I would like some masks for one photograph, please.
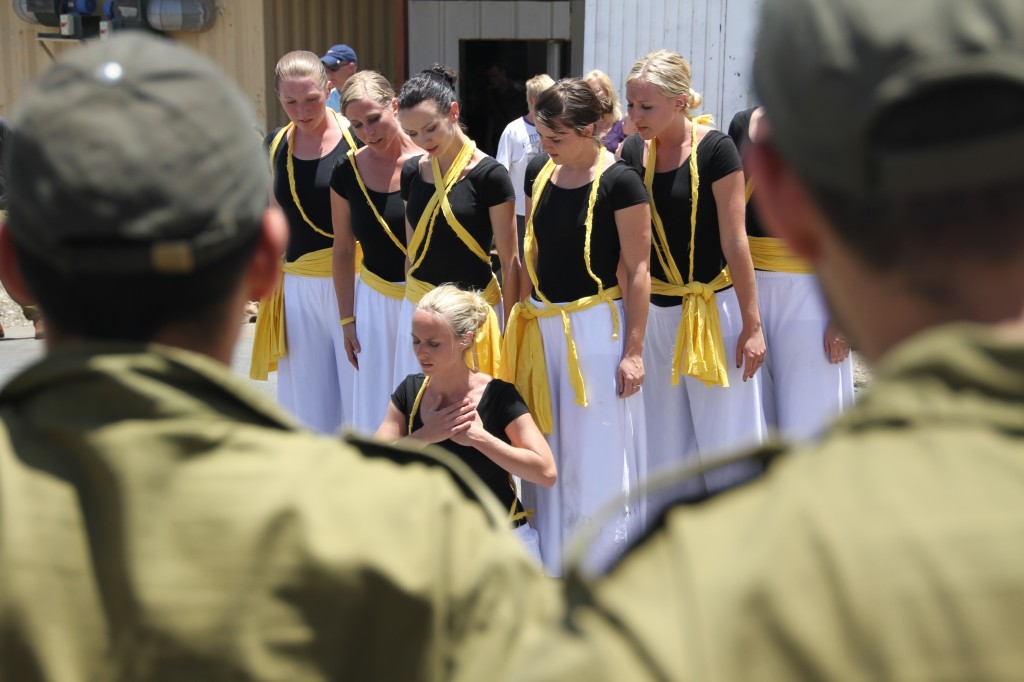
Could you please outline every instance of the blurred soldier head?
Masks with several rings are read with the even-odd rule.
[[[216,337],[218,329],[237,331],[243,302],[261,296],[272,287],[287,231],[278,210],[269,211],[267,159],[252,134],[254,118],[249,103],[212,62],[169,41],[133,33],[94,43],[62,58],[25,93],[12,119],[13,133],[4,150],[3,167],[9,180],[9,215],[0,237],[0,271],[7,287],[40,304],[47,319],[49,339],[84,338],[140,341]]]
[[[876,358],[902,339],[927,326],[961,320],[997,325],[1018,320],[1024,307],[1024,139],[1024,4],[1017,0],[829,0],[766,0],[757,48],[756,85],[766,116],[749,156],[758,190],[754,197],[768,227],[788,241],[794,252],[814,262],[838,322],[868,358]]]

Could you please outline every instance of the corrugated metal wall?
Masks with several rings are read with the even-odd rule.
[[[265,126],[267,110],[266,73],[268,69],[264,46],[263,0],[219,0],[217,18],[209,30],[202,33],[183,33],[171,34],[174,38],[204,53],[223,67],[252,99],[260,127]],[[24,22],[15,15],[10,0],[0,0],[0,115],[9,116],[22,90],[53,63],[51,54],[56,55],[79,45],[77,41],[41,41],[36,38],[39,33],[53,33],[58,29]]]
[[[608,73],[617,88],[623,88],[627,73],[636,59],[654,49],[667,48],[678,52],[690,61],[693,69],[693,88],[704,96],[704,111],[714,115],[719,128],[726,128],[734,113],[751,105],[750,75],[754,48],[753,41],[761,0],[585,0],[583,71],[598,68]]]
[[[570,4],[566,2],[540,2],[524,0],[509,1],[479,0],[418,0],[409,4],[409,64],[411,73],[416,73],[436,62],[459,68],[460,40],[545,39],[569,40],[571,36],[570,25]]]
[[[404,0],[218,0],[218,17],[208,31],[201,33],[175,33],[172,37],[203,52],[223,67],[252,99],[259,127],[264,129],[284,123],[285,116],[273,92],[273,69],[279,56],[293,49],[307,49],[321,55],[331,44],[343,42],[352,46],[360,57],[360,68],[378,69],[394,81],[405,77]],[[0,0],[0,115],[9,116],[21,92],[52,63],[51,53],[55,55],[77,46],[77,42],[38,41],[37,33],[57,30],[21,21],[15,14],[10,0]]]
[[[268,118],[271,128],[286,122],[285,114],[274,98],[273,68],[280,56],[292,50],[303,49],[322,54],[333,44],[344,43],[352,47],[358,55],[360,69],[378,70],[398,85],[404,76],[404,37],[401,18],[402,0],[363,0],[357,1],[335,0],[265,0],[266,55],[268,60],[266,88],[272,99]]]

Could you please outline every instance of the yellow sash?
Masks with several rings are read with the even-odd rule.
[[[413,274],[421,265],[426,256],[438,213],[443,212],[449,226],[468,249],[490,268],[491,261],[488,253],[472,236],[455,216],[448,199],[448,194],[470,162],[476,149],[475,143],[471,141],[464,146],[446,174],[442,177],[437,159],[431,157],[431,165],[435,187],[435,191],[419,219],[409,246],[410,260],[412,264],[408,274]],[[492,272],[492,282],[497,282]]]
[[[529,518],[533,516],[533,510],[525,510],[516,514],[516,508],[519,501],[515,482],[510,473],[508,476],[510,486],[514,494],[513,501],[508,513],[508,522],[511,524],[520,519],[525,518]],[[414,419],[418,411],[430,380],[430,376],[427,376],[417,393],[407,421],[407,435],[411,435],[413,431]]]
[[[590,249],[594,210],[600,179],[604,169],[604,157],[601,153],[589,197],[585,226],[584,259],[588,273],[598,286],[598,293],[566,304],[553,304],[540,290],[533,262],[535,243],[533,220],[538,204],[556,166],[549,160],[539,173],[534,183],[530,216],[527,221],[524,247],[527,270],[536,294],[547,306],[540,307],[528,300],[515,304],[507,324],[502,353],[503,359],[500,378],[516,385],[543,433],[551,434],[553,430],[553,414],[542,337],[536,319],[561,315],[566,342],[569,376],[577,404],[586,408],[588,403],[577,352],[571,331],[570,313],[586,310],[602,303],[610,306],[613,322],[613,340],[619,336],[619,318],[615,300],[621,297],[621,291],[617,285],[607,289],[591,269]]]
[[[257,380],[267,380],[269,372],[276,371],[278,360],[287,354],[287,347],[285,331],[285,318],[282,277],[269,295],[260,301],[255,328],[250,370],[250,378]],[[282,263],[282,272],[307,277],[330,277],[332,273],[332,249],[328,248],[306,254],[291,263]]]
[[[269,149],[269,162],[272,173],[274,169],[274,158],[279,147],[285,136],[289,136],[288,156],[286,162],[287,177],[292,200],[304,221],[317,233],[328,238],[334,239],[333,233],[329,233],[315,225],[305,212],[298,197],[294,175],[293,148],[294,130],[295,126],[293,122],[289,123],[281,128],[271,142]],[[352,150],[357,146],[352,136],[348,125],[344,123],[341,116],[332,109],[327,109],[335,117],[344,138]],[[361,245],[356,241],[355,268],[356,274],[360,272],[363,259]]]
[[[754,268],[759,270],[800,274],[810,274],[814,272],[810,263],[792,254],[783,240],[777,238],[763,237],[748,237]]]
[[[462,242],[490,268],[490,257],[455,216],[448,199],[448,194],[472,159],[477,147],[471,139],[461,150],[447,172],[442,176],[437,158],[431,157],[431,165],[435,190],[419,219],[408,247],[409,258],[412,264],[407,274],[405,295],[411,302],[416,303],[435,286],[417,279],[412,275],[421,265],[428,251],[438,214],[443,211],[448,224]],[[492,309],[487,321],[476,335],[475,349],[479,370],[491,376],[497,376],[501,355],[501,336],[500,325]],[[492,277],[482,295],[493,307],[501,302],[501,290],[492,272]]]
[[[793,255],[781,239],[768,237],[748,237],[754,268],[758,270],[799,274],[812,274],[813,270],[808,262]],[[745,194],[745,200],[748,205],[754,190],[754,182],[752,178],[746,181]]]
[[[357,166],[355,158],[355,148],[348,150],[347,156],[351,165],[359,186],[362,191],[365,201],[370,208],[378,223],[386,234],[400,251],[403,255],[407,255],[407,251],[406,247],[390,228],[386,222],[382,217],[371,199]]]
[[[683,308],[674,348],[671,369],[672,385],[678,385],[681,372],[699,379],[707,385],[729,386],[723,341],[716,301],[715,292],[731,284],[727,268],[708,284],[693,281],[694,273],[696,222],[699,187],[699,177],[697,161],[697,123],[710,123],[710,116],[697,117],[691,129],[691,149],[689,159],[691,179],[691,203],[688,277],[684,280],[669,249],[665,227],[654,200],[653,187],[657,149],[657,138],[651,139],[644,179],[649,196],[654,233],[652,239],[653,249],[669,281],[652,278],[651,293],[681,297]],[[687,363],[683,368],[684,355]]]
[[[476,358],[476,367],[472,361],[472,354],[467,354],[466,360],[468,365],[493,377],[498,376],[499,369],[501,362],[501,327],[493,308],[502,301],[500,287],[493,278],[481,295],[492,307],[487,319],[478,331],[475,338],[474,347]],[[405,297],[416,305],[428,293],[436,287],[409,275],[405,287]]]
[[[399,300],[403,298],[405,294],[405,284],[401,282],[395,283],[384,279],[364,267],[361,272],[361,281],[375,291],[390,298]]]

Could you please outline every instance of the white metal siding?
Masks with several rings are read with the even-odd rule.
[[[693,69],[693,88],[704,96],[704,111],[713,114],[719,128],[725,129],[734,113],[751,105],[752,88],[750,83],[755,31],[761,0],[586,0],[583,43],[583,73],[595,68],[606,71],[619,91],[624,106],[624,87],[625,77],[636,59],[655,49],[665,48],[677,51],[690,61]]]
[[[570,40],[570,6],[568,2],[499,1],[439,0],[431,1],[408,2],[409,73],[414,74],[436,62],[459,68],[459,40],[546,39]]]

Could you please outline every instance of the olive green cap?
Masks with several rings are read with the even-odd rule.
[[[8,181],[8,222],[17,244],[64,273],[127,275],[147,273],[182,275],[217,260],[257,234],[268,199],[269,171],[256,133],[251,104],[213,62],[169,40],[136,32],[127,32],[64,54],[24,95],[11,121],[13,132],[4,149],[3,169]]]
[[[854,197],[870,195],[893,196],[985,186],[1024,177],[1024,116],[1013,124],[987,129],[989,112],[975,110],[970,99],[959,96],[965,86],[991,87],[1024,101],[1024,0],[764,0],[755,69],[755,85],[781,156],[806,180]],[[929,98],[933,102],[938,93],[945,93],[944,106],[932,108],[919,120],[948,121],[948,133],[922,141],[909,134],[882,135],[892,113]]]

